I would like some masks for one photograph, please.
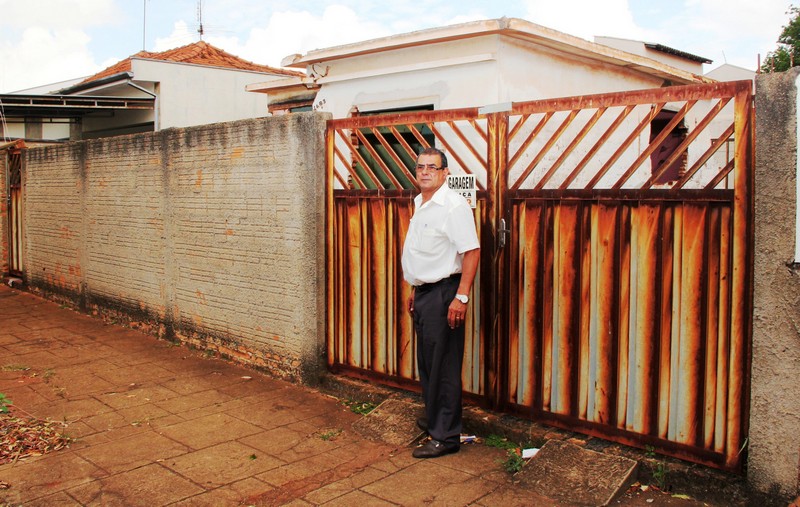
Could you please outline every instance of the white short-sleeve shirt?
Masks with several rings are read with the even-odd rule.
[[[410,223],[403,249],[402,264],[404,279],[412,285],[417,286],[426,283],[432,283],[461,272],[463,257],[463,253],[480,247],[476,230],[473,211],[464,197],[450,189],[445,182],[423,206],[421,194],[415,197],[415,211]]]

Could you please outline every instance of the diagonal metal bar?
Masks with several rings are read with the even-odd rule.
[[[526,168],[511,188],[514,191],[518,190],[539,163],[558,140],[580,111],[581,110],[572,110],[562,122],[561,124]]]
[[[340,135],[351,153],[354,159],[361,165],[365,172],[370,178],[373,184],[379,189],[383,188],[383,186],[364,159],[361,156],[357,149],[348,139],[344,138],[344,134],[339,131],[337,131]],[[368,185],[364,185],[365,189]]]
[[[729,161],[722,169],[719,174],[704,187],[708,190],[713,189],[723,180],[727,177],[734,168],[735,158]]]
[[[402,135],[397,129],[396,126],[393,125],[389,127],[392,133],[403,148],[406,152],[412,159],[416,159],[417,155]]]
[[[667,159],[661,165],[642,186],[641,189],[645,190],[651,188],[654,183],[669,169],[688,148],[691,144],[729,102],[732,98],[724,98],[718,101],[715,107],[711,108],[704,118],[695,126],[682,142]]]
[[[339,173],[340,172],[335,170],[335,162],[334,165],[333,175],[337,181],[341,184],[343,188],[347,189],[349,186],[344,177]],[[341,153],[337,153],[337,154],[341,159]],[[335,151],[338,152],[338,149],[334,148]]]
[[[407,125],[407,126],[411,132],[420,144],[425,148],[429,148],[431,146],[424,137],[419,131],[416,127],[416,125],[411,124]],[[416,154],[415,157],[416,159]]]
[[[379,166],[391,183],[396,189],[402,189],[402,186],[387,165],[361,131],[361,129],[356,129],[355,132],[358,138]]]
[[[364,182],[359,176],[352,166],[352,161],[348,160],[344,155],[339,149],[338,146],[334,146],[334,151],[336,155],[341,161],[343,165],[346,169],[351,178],[362,188],[367,188],[367,186]],[[347,183],[342,181],[343,177],[339,176],[337,179],[342,183],[344,188],[348,188],[349,186]],[[339,174],[339,172],[334,169],[334,174]]]
[[[488,135],[487,133],[475,119],[470,119],[469,122],[473,127],[478,134],[482,137],[485,142],[488,142]]]
[[[451,158],[457,160],[462,169],[468,174],[473,174],[473,172],[464,161],[446,140],[446,139],[436,127],[433,123],[427,125],[435,135],[437,140],[445,147]],[[485,190],[485,188],[476,177],[476,184],[480,190]],[[485,164],[482,168],[486,169]],[[484,161],[480,160],[478,161],[482,162]]]
[[[637,126],[619,146],[614,153],[601,168],[587,185],[586,188],[595,188],[599,182],[605,175],[624,152],[628,149],[631,144],[651,122],[653,118],[658,115],[665,105],[665,103],[653,104],[649,114],[645,116]]]
[[[527,113],[526,114],[522,114],[517,122],[511,130],[508,135],[508,142],[510,143],[521,129],[523,125],[527,122],[528,118],[532,115]]]
[[[479,160],[484,168],[488,168],[487,162],[484,156],[479,153],[478,151],[465,135],[464,135],[462,130],[452,121],[448,121],[447,123],[464,144],[477,160]]]
[[[605,133],[601,136],[568,176],[561,185],[560,190],[566,190],[574,180],[580,173],[586,165],[613,134],[631,112],[635,109],[635,105],[627,105],[620,113],[611,125],[607,129]]]
[[[640,154],[634,162],[625,172],[611,188],[618,189],[622,187],[638,169],[641,165],[671,133],[674,128],[683,120],[687,113],[697,102],[697,100],[691,100],[686,102],[678,112],[655,138],[650,143],[648,147],[640,153]]]
[[[725,144],[734,132],[734,122],[714,141],[706,151],[673,187],[674,188],[679,189],[683,187],[706,162],[718,151],[721,146]]]
[[[410,180],[416,189],[418,189],[414,176],[402,160],[389,143],[380,132],[379,128],[373,128],[371,130],[381,144],[406,177]]]
[[[573,139],[571,143],[564,149],[562,153],[547,172],[540,180],[534,189],[537,190],[541,190],[578,145],[581,142],[596,123],[605,111],[605,108],[599,108],[592,117],[588,120],[584,126]]]
[[[534,129],[528,136],[516,152],[510,159],[508,163],[509,168],[513,167],[521,156],[538,135],[550,119],[556,113],[553,111],[547,111],[544,115]]]

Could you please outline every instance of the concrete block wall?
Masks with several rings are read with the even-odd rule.
[[[800,68],[783,73],[759,75],[756,81],[756,142],[754,300],[750,416],[747,474],[749,482],[757,489],[793,498],[800,494],[800,266],[794,263],[796,213],[797,209],[798,137],[797,81],[800,77]]]
[[[310,113],[210,125],[74,143],[27,151],[25,200],[27,282],[34,289],[72,302],[87,310],[113,314],[160,335],[188,342],[285,377],[313,383],[325,363],[320,353],[324,348],[324,133],[326,116]]]

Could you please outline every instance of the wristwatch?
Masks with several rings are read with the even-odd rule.
[[[468,295],[460,294],[456,294],[454,298],[465,304],[467,304],[469,300],[469,299]]]

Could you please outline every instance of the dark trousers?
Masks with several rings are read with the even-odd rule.
[[[448,308],[454,298],[460,281],[459,277],[452,277],[433,284],[428,284],[417,287],[415,291],[414,308],[414,319],[417,341],[417,360],[428,422],[428,432],[432,438],[444,442],[448,445],[460,445],[460,435],[462,428],[462,387],[461,376],[464,347],[465,332],[463,324],[455,329],[449,327],[447,321]]]

